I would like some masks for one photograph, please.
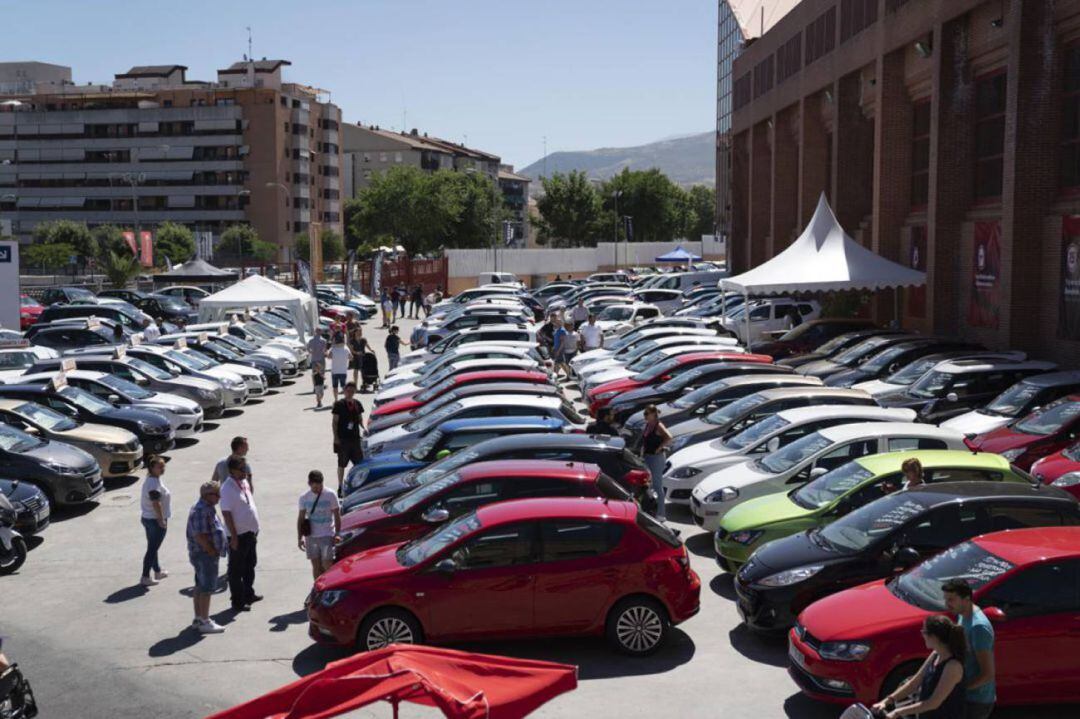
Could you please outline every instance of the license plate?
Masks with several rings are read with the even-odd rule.
[[[806,670],[806,665],[805,658],[801,652],[795,645],[794,643],[789,640],[789,649],[788,653],[791,660],[795,665],[804,670]]]

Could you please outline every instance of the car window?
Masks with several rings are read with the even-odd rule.
[[[968,468],[938,468],[925,470],[925,477],[927,482],[973,481],[1000,481],[1003,476],[1001,472]]]
[[[966,535],[958,535],[958,513],[956,507],[943,507],[932,511],[905,529],[901,535],[900,546],[907,546],[923,552],[936,552],[953,545],[958,539],[978,535],[979,530]],[[979,512],[965,508],[965,517],[967,524],[962,525],[969,527],[985,526]]]
[[[998,531],[1031,527],[1050,526],[1061,526],[1065,519],[1058,509],[1049,507],[1011,506],[999,506],[990,507],[990,527],[987,531]],[[1066,523],[1071,525],[1076,523],[1075,519]]]
[[[1009,618],[1016,618],[1076,611],[1080,609],[1080,561],[1073,560],[1048,563],[1027,568],[1002,582],[999,586],[992,588],[980,602],[983,606],[994,606],[1003,610]]]
[[[535,555],[534,550],[535,527],[531,522],[494,528],[468,541],[453,553],[453,557],[459,569],[465,570],[486,569],[517,565],[532,561]]]
[[[750,318],[751,321],[760,320],[765,320],[770,318],[770,313],[771,307],[766,305],[756,308],[751,311]]]
[[[661,314],[657,309],[651,308],[641,308],[638,313],[638,318],[643,319],[648,319],[657,317]]]
[[[560,520],[543,522],[541,528],[542,561],[549,562],[579,559],[602,555],[614,547],[622,537],[622,526],[615,523],[584,520]]]
[[[902,477],[897,473],[886,475],[870,484],[854,492],[847,498],[846,505],[851,508],[862,507],[874,501],[897,491],[902,485]]]
[[[503,493],[503,499],[509,499],[517,497],[545,497],[578,496],[582,495],[581,486],[575,482],[570,482],[554,478],[537,478],[514,478],[506,480],[506,486]]]
[[[492,480],[481,482],[472,482],[461,484],[445,494],[441,500],[440,504],[450,511],[453,516],[496,501],[505,487],[505,480]]]
[[[947,443],[942,440],[926,438],[904,437],[894,437],[888,439],[888,451],[906,451],[928,449],[947,449]]]
[[[868,439],[848,443],[834,449],[817,459],[814,464],[814,468],[823,468],[830,471],[852,460],[874,453],[876,449],[876,440]]]
[[[799,304],[798,307],[799,313],[804,316],[812,314],[814,310],[812,305],[806,304]]]
[[[458,435],[451,435],[441,449],[447,449],[454,451],[467,447],[486,440],[493,439],[503,436],[501,433],[492,432],[490,433],[465,433]]]

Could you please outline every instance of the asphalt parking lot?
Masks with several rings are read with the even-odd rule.
[[[195,442],[172,451],[165,479],[173,494],[173,516],[161,558],[173,575],[149,590],[138,585],[145,536],[139,522],[138,493],[140,476],[107,483],[108,491],[96,507],[59,515],[38,540],[19,574],[0,579],[0,635],[5,637],[5,652],[21,665],[32,684],[45,718],[199,717],[250,699],[346,655],[311,643],[302,604],[311,586],[310,567],[295,543],[296,502],[311,468],[335,476],[328,408],[316,412],[308,376],[224,419],[210,424]],[[731,577],[717,572],[709,537],[692,525],[686,515],[675,514],[672,523],[684,531],[694,567],[703,579],[702,612],[673,632],[672,640],[657,656],[635,660],[611,653],[601,640],[566,639],[464,646],[471,650],[571,663],[580,666],[580,688],[549,703],[536,717],[794,717],[809,719],[836,717],[840,710],[803,699],[786,673],[786,644],[754,637],[740,625],[733,602]],[[210,613],[228,628],[224,634],[203,637],[188,628],[192,615],[190,592],[192,578],[183,535],[187,510],[235,434],[248,436],[262,526],[256,587],[266,597],[248,613],[232,614],[225,594],[215,595]],[[997,719],[1080,716],[1077,707],[998,711]],[[372,320],[364,332],[381,353],[384,334]],[[434,716],[430,711],[403,706],[401,717]],[[348,716],[390,717],[389,707]],[[407,337],[413,322],[404,321],[401,335]]]

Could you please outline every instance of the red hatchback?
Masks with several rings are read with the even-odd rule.
[[[25,330],[38,321],[40,316],[44,310],[44,306],[40,304],[37,300],[25,294],[20,294],[20,329]]]
[[[413,410],[421,407],[444,394],[467,385],[479,383],[506,382],[542,384],[550,383],[551,379],[545,372],[521,370],[488,370],[463,373],[449,377],[433,386],[413,395],[387,402],[372,409],[371,416],[375,417]]]
[[[984,535],[945,551],[897,577],[846,590],[809,605],[789,634],[789,672],[806,695],[840,704],[856,701],[869,705],[896,688],[903,679],[913,674],[928,654],[919,632],[925,616],[946,611],[941,585],[950,578],[965,578],[974,590],[974,600],[994,625],[997,702],[1003,705],[1047,704],[1080,702],[1080,527],[1007,530]]]
[[[632,500],[631,495],[613,479],[603,474],[596,465],[580,463],[544,460],[501,460],[471,464],[388,500],[378,500],[359,506],[342,517],[341,541],[335,549],[338,560],[376,546],[412,540],[431,531],[434,527],[485,505],[504,500],[540,497],[603,497],[625,501]]]
[[[1056,400],[1047,405],[1008,425],[964,441],[973,450],[1000,454],[1022,470],[1029,470],[1035,462],[1072,444],[1080,433],[1080,395],[1073,394]]]
[[[1030,471],[1038,481],[1064,489],[1080,499],[1080,443],[1075,443],[1056,453],[1043,458],[1033,464]]]
[[[699,609],[700,581],[678,536],[628,502],[580,498],[551,498],[500,502],[469,512],[415,541],[372,549],[340,561],[318,579],[308,601],[309,635],[317,641],[369,650],[390,644],[499,639],[527,636],[604,635],[621,651],[635,655],[650,654],[662,645],[671,626],[692,617]]]
[[[607,405],[619,394],[646,386],[662,383],[681,373],[702,364],[726,361],[732,361],[768,364],[772,362],[772,357],[767,355],[729,352],[694,352],[673,357],[635,375],[602,384],[588,391],[586,399],[588,403],[590,413],[595,416],[599,409]]]

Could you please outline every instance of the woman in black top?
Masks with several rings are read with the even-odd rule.
[[[894,691],[873,707],[876,714],[883,712],[887,719],[917,715],[921,719],[963,719],[965,711],[965,689],[963,683],[963,666],[966,643],[962,628],[943,615],[932,615],[925,619],[922,630],[923,639],[931,653],[915,675],[909,678]],[[899,700],[911,700],[906,705],[896,706]]]
[[[665,511],[665,501],[662,480],[666,459],[666,449],[672,441],[672,436],[660,420],[658,408],[650,403],[644,411],[645,425],[642,431],[642,448],[644,461],[651,474],[652,486],[657,496],[657,507],[656,518],[662,521],[666,518]]]
[[[362,368],[361,365],[363,356],[368,347],[368,342],[363,336],[361,326],[357,322],[351,329],[348,334],[348,346],[352,353],[352,357],[350,361],[350,366],[353,371],[353,382],[358,384],[358,374]]]

